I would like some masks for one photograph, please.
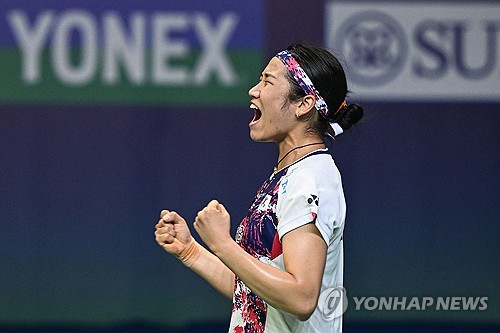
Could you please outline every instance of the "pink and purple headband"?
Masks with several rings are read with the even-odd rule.
[[[289,51],[285,50],[276,54],[276,57],[282,61],[282,62],[303,91],[308,95],[313,95],[316,100],[315,106],[319,113],[326,119],[328,119],[327,115],[329,111],[328,107],[325,101],[313,84],[309,77]],[[330,123],[330,125],[333,129],[336,135],[340,135],[343,131],[338,123]],[[341,105],[336,111],[335,114],[347,105],[345,100]]]

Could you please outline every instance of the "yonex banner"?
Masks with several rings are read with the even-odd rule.
[[[247,4],[221,0],[207,2],[191,1],[154,1],[140,2],[127,0],[97,1],[58,1],[52,2],[3,0],[0,5],[0,69],[2,76],[0,87],[0,102],[19,103],[152,104],[161,105],[233,105],[247,99],[246,91],[255,81],[261,66],[262,32],[262,1],[253,1]]]
[[[351,83],[351,87],[357,98],[372,100],[500,100],[500,2],[448,2],[438,3],[422,2],[416,3],[331,1],[327,4],[325,30],[326,45],[343,57],[347,66],[347,73]]]

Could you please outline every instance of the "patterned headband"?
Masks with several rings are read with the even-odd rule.
[[[328,107],[325,101],[313,84],[311,80],[296,60],[287,49],[276,54],[276,58],[280,59],[302,90],[308,95],[313,95],[316,99],[315,107],[322,116],[326,119],[329,111]],[[343,129],[336,123],[330,123],[330,125],[333,129],[336,135],[342,134]],[[335,113],[339,112],[343,108],[347,106],[346,100],[338,108]]]
[[[281,60],[292,76],[298,84],[303,91],[308,95],[313,95],[316,99],[315,107],[325,119],[327,119],[328,107],[325,101],[313,84],[309,77],[289,51],[285,50],[278,53],[276,57]]]

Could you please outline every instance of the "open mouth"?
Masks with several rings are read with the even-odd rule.
[[[250,105],[250,109],[254,111],[254,116],[251,122],[251,123],[255,123],[256,122],[261,118],[262,114],[258,107],[255,104],[251,103]]]

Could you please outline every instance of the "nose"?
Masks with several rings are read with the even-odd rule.
[[[260,94],[260,82],[259,82],[248,91],[249,96],[253,98],[259,98]]]

